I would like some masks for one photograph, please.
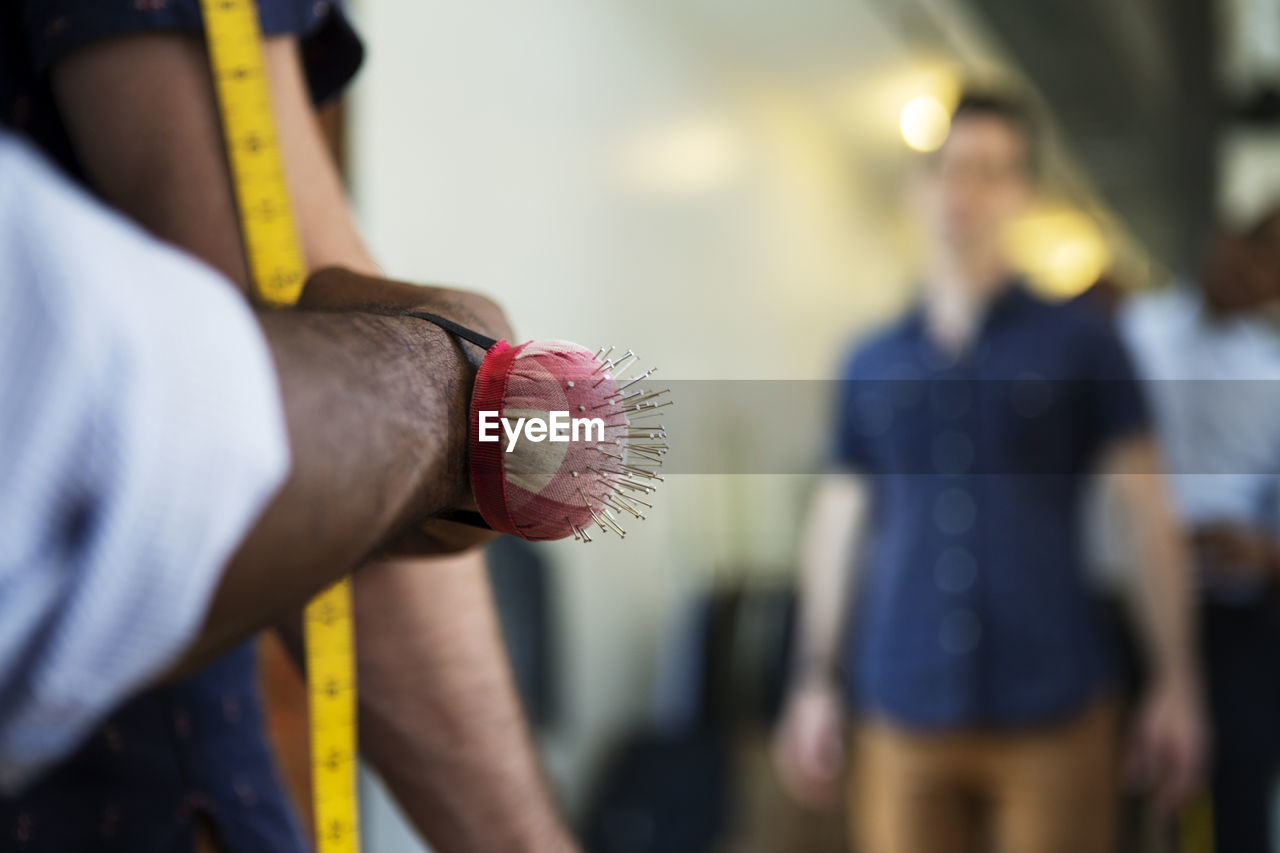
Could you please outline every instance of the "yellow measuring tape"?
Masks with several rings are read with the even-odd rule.
[[[276,306],[293,306],[301,295],[307,270],[294,223],[266,73],[261,33],[254,0],[201,0],[211,67],[251,276],[261,300]],[[355,853],[360,850],[356,782],[356,689],[350,581],[342,580],[317,596],[306,607],[304,621],[310,728],[311,774],[315,832],[319,853]]]
[[[1211,797],[1208,791],[1202,791],[1189,803],[1181,809],[1178,819],[1178,845],[1179,853],[1214,853],[1215,848],[1214,835],[1214,814]]]

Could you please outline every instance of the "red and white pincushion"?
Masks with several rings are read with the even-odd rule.
[[[636,358],[631,352],[610,360],[610,351],[591,351],[570,342],[534,341],[513,347],[503,340],[490,347],[479,370],[471,402],[469,433],[470,471],[474,493],[482,516],[493,529],[533,541],[572,537],[591,542],[589,527],[624,535],[621,523],[628,516],[642,519],[655,485],[662,480],[657,471],[667,450],[665,430],[650,417],[668,403],[658,399],[668,392],[647,390],[639,384],[654,371],[626,377]],[[533,441],[519,433],[521,423],[559,424],[558,441],[546,436]]]

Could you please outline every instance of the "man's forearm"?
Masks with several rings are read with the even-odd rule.
[[[1146,545],[1138,559],[1140,586],[1139,606],[1152,673],[1156,678],[1176,682],[1180,685],[1197,689],[1198,669],[1194,641],[1196,630],[1192,600],[1191,569],[1177,529],[1168,515],[1154,512],[1149,505],[1145,511],[1146,518],[1141,522]]]
[[[349,571],[391,535],[431,513],[454,506],[467,495],[465,465],[466,415],[473,370],[447,335],[412,318],[315,312],[267,313],[259,315],[276,365],[286,413],[292,459],[290,476],[228,565],[198,642],[185,662],[191,665],[243,638]]]
[[[378,616],[381,630],[362,634],[358,646],[362,750],[376,766],[413,823],[439,853],[482,851],[560,853],[574,849],[561,825],[533,749],[503,647],[482,555],[474,551],[452,558],[371,563],[363,568],[356,592],[357,618]],[[387,607],[394,599],[425,602],[417,608]]]
[[[1120,495],[1123,513],[1133,529],[1134,563],[1138,571],[1138,593],[1135,603],[1153,678],[1193,688],[1198,677],[1194,644],[1196,629],[1192,604],[1191,563],[1187,543],[1176,521],[1157,448],[1151,437],[1143,436],[1126,441],[1110,454],[1106,469]]]
[[[853,552],[864,523],[868,499],[866,484],[862,478],[848,473],[827,474],[819,484],[805,532],[801,555],[800,626],[798,637],[798,676],[802,682],[817,676],[830,681],[837,665],[840,641],[849,607],[854,570]]]

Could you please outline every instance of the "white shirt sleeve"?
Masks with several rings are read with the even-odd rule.
[[[113,707],[163,672],[194,638],[224,565],[288,473],[290,455],[272,359],[253,313],[229,283],[207,267],[150,237],[73,187],[26,146],[0,133],[0,789],[13,790],[42,767],[71,751]]]

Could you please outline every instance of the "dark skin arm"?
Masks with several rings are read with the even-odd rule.
[[[469,479],[465,470],[466,412],[475,371],[446,335],[409,318],[315,312],[267,313],[259,315],[275,362],[285,410],[291,453],[290,476],[227,565],[198,639],[177,668],[187,672],[272,622],[280,613],[301,606],[310,596],[340,577],[388,540],[430,515],[469,500]]]
[[[400,559],[365,567],[354,576],[362,746],[418,829],[438,851],[562,851],[575,849],[559,818],[530,741],[495,621],[482,554],[473,550],[446,560]],[[200,39],[168,32],[107,40],[74,52],[52,68],[52,83],[74,144],[93,182],[104,197],[153,232],[203,258],[247,291],[248,283],[205,52]],[[293,204],[308,264],[314,270],[336,265],[375,277],[379,272],[356,230],[308,100],[293,39],[273,37],[265,45],[268,74]],[[452,550],[460,543],[451,535],[444,544],[430,536],[424,546]]]
[[[496,339],[512,337],[499,308],[493,303],[457,289],[409,284],[363,274],[340,267],[328,267],[315,273],[310,277],[298,303],[299,307],[326,310],[341,310],[403,315],[405,311],[426,312],[446,317],[472,330],[479,331]],[[406,531],[387,546],[387,555],[419,556],[429,554],[458,554],[492,540],[497,535],[489,529],[438,518],[430,518]],[[467,356],[477,367],[484,354],[474,344],[458,342]],[[474,502],[469,502],[461,508],[475,512]]]

